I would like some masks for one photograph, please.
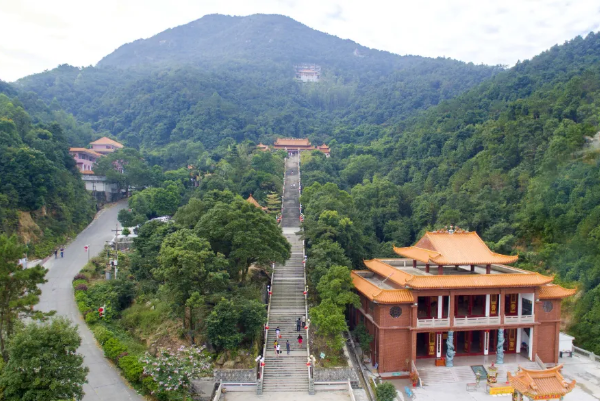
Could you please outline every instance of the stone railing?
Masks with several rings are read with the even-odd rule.
[[[431,327],[445,327],[449,326],[449,318],[432,318],[430,319],[418,319],[417,322],[417,327],[419,328],[426,327],[424,328]]]
[[[214,370],[214,378],[217,383],[223,382],[232,383],[256,383],[256,373],[255,369],[228,369],[226,370]]]
[[[523,315],[521,316],[505,316],[504,319],[504,323],[507,324],[511,324],[530,323],[534,323],[535,319],[534,320],[534,315]]]
[[[353,383],[358,383],[359,379],[357,373],[353,368],[348,367],[346,368],[314,368],[314,382],[345,382],[349,380]]]
[[[468,326],[489,325],[500,325],[500,316],[491,316],[489,317],[458,317],[454,318],[454,326]]]

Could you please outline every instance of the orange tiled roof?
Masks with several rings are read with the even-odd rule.
[[[553,368],[542,370],[530,370],[519,367],[520,370],[514,375],[508,372],[508,380],[513,388],[520,393],[532,399],[562,399],[563,396],[572,391],[575,386],[576,381],[567,382],[561,374],[560,371],[563,365],[562,364]]]
[[[90,170],[85,170],[80,172],[82,173],[80,174],[89,175],[93,175],[95,174],[94,171]]]
[[[310,146],[310,144],[309,140],[305,138],[301,139],[291,138],[277,138],[274,144],[276,145],[283,146]]]
[[[492,252],[475,232],[470,232],[458,231],[453,233],[445,232],[427,232],[414,246],[400,248],[394,247],[394,251],[399,255],[427,263],[439,265],[465,265],[504,264],[516,262],[519,256],[503,255]]]
[[[551,282],[554,278],[531,272],[499,274],[480,274],[458,275],[414,275],[396,268],[377,259],[363,261],[368,269],[384,277],[389,277],[388,280],[398,285],[416,289],[439,289],[462,288],[487,288],[510,287],[528,287],[541,286]]]
[[[406,285],[411,288],[418,289],[439,289],[462,288],[487,288],[510,287],[532,287],[539,286],[550,283],[554,278],[535,273],[524,274],[518,273],[509,273],[507,274],[481,274],[459,275],[443,275],[421,276],[413,276],[413,278],[407,281]]]
[[[94,151],[90,149],[84,148],[71,148],[70,147],[69,152],[81,152],[93,155],[94,156],[100,157],[103,156],[103,155]]]
[[[407,273],[381,261],[376,259],[364,261],[364,263],[368,269],[384,277],[389,277],[388,280],[392,282],[401,286],[405,286],[407,281],[413,278],[414,275]]]
[[[263,210],[267,209],[266,208],[261,206],[255,198],[254,199],[251,193],[248,198],[246,200],[250,203],[259,208]]]
[[[95,144],[112,145],[113,145],[119,148],[123,148],[123,146],[122,144],[107,137],[103,137],[99,139],[90,143],[91,145]]]
[[[410,290],[402,289],[386,290],[388,289],[381,289],[377,286],[359,275],[353,270],[351,274],[354,286],[362,294],[372,301],[382,304],[390,304],[411,303],[415,302],[413,295]]]
[[[539,299],[560,299],[568,297],[573,295],[578,291],[575,289],[566,289],[559,285],[553,284],[546,284],[548,285],[540,286]]]

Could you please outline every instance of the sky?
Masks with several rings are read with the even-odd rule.
[[[553,1],[549,0],[267,0],[0,0],[0,80],[10,81],[63,64],[78,66],[95,65],[100,59],[122,45],[137,39],[150,37],[166,29],[187,23],[208,14],[248,15],[258,13],[282,14],[295,19],[315,29],[346,39],[351,39],[365,46],[404,55],[409,54],[433,57],[443,56],[474,63],[513,65],[518,61],[530,58],[556,44],[560,44],[577,36],[600,30],[600,1],[594,0]]]

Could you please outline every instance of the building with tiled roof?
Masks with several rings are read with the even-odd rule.
[[[293,154],[298,153],[302,151],[307,151],[318,150],[325,154],[328,158],[330,154],[330,150],[328,146],[324,144],[318,147],[311,145],[310,141],[306,138],[277,138],[273,145],[275,149],[281,149],[286,150],[289,154]]]
[[[260,142],[257,146],[257,150],[258,149],[262,151],[269,151],[269,147],[268,146],[261,143]]]
[[[263,211],[267,211],[268,209],[268,208],[261,206],[259,202],[250,194],[246,201],[263,210]]]
[[[116,150],[123,148],[122,144],[107,137],[103,137],[99,139],[90,143],[91,148],[96,152],[103,154],[106,154],[114,152]]]
[[[353,271],[351,275],[356,290],[361,300],[360,308],[351,307],[350,318],[352,328],[362,322],[373,337],[370,352],[373,364],[377,363],[380,375],[409,371],[409,361],[421,359],[439,360],[442,365],[448,358],[448,337],[453,339],[451,344],[456,357],[481,355],[484,365],[483,356],[494,355],[501,359],[504,353],[520,354],[531,361],[537,353],[547,363],[558,363],[561,300],[575,294],[576,290],[564,288],[552,283],[552,277],[506,265],[517,261],[517,255],[502,255],[491,251],[476,233],[450,229],[426,233],[414,246],[394,249],[402,258],[364,260],[367,270]]]
[[[77,167],[81,173],[88,174],[93,174],[93,167],[97,160],[103,155],[91,149],[74,147],[69,149],[69,153],[74,157]]]
[[[515,374],[507,373],[508,381],[515,391],[515,396],[513,400],[521,401],[530,400],[562,400],[565,395],[569,393],[574,389],[576,383],[575,379],[569,382],[559,373],[562,369],[563,365],[559,365],[552,368],[541,370],[530,370],[519,367],[519,371]]]

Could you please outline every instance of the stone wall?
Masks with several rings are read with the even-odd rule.
[[[353,386],[357,385],[359,381],[357,374],[353,368],[348,367],[346,368],[332,368],[328,369],[320,368],[315,368],[314,373],[314,382],[326,382],[347,381],[349,378]]]
[[[255,369],[224,369],[220,370],[214,370],[214,377],[216,382],[244,383],[255,383],[257,379],[256,378],[256,373]]]

